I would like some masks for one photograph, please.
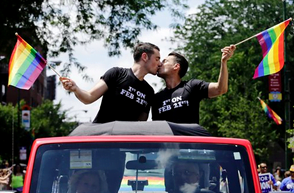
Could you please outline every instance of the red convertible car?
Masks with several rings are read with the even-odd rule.
[[[205,129],[196,124],[179,124],[163,121],[137,122],[126,122],[116,121],[103,124],[95,124],[91,123],[80,125],[68,136],[36,139],[32,147],[27,169],[23,192],[28,193],[72,193],[95,192],[104,193],[143,192],[194,193],[198,192],[215,193],[261,193],[260,185],[252,147],[248,140],[240,139],[212,137]]]

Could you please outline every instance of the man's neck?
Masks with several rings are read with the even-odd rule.
[[[148,73],[144,67],[139,63],[134,63],[131,69],[136,77],[141,81],[144,80],[145,75]]]
[[[177,76],[178,77],[169,77],[165,79],[166,84],[166,88],[168,89],[172,89],[178,86],[181,82],[181,78]]]

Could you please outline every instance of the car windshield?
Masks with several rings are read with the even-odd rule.
[[[38,148],[34,165],[34,171],[32,175],[30,193],[72,193],[95,192],[103,193],[132,192],[147,192],[192,193],[197,192],[224,193],[235,192],[233,193],[254,192],[253,184],[249,160],[246,150],[243,146],[234,145],[196,143],[177,143],[171,142],[167,143],[151,142],[114,142],[116,143],[102,142],[92,143],[63,143],[44,145]]]

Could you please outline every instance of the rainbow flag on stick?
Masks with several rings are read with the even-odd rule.
[[[269,118],[273,119],[277,125],[281,125],[282,124],[282,120],[269,106],[262,100],[258,97],[259,101],[260,99],[261,105],[262,107],[265,112]]]
[[[289,19],[285,21],[266,30],[252,36],[234,45],[236,46],[245,42],[255,37],[256,37],[260,44],[262,48],[263,55],[263,59],[255,70],[255,72],[253,78],[256,79],[256,78],[268,75],[273,74],[280,71],[283,68],[284,64],[284,31],[292,19],[293,18],[289,18]]]
[[[283,68],[284,64],[284,31],[292,19],[292,18],[289,19],[279,24],[260,33],[256,36],[262,48],[263,58],[259,65],[255,70],[254,76],[253,77],[254,79],[260,77],[268,75],[273,74],[280,71]]]
[[[46,64],[47,63],[45,59],[33,48],[24,40],[16,33],[17,38],[17,42],[15,46],[9,62],[9,76],[8,85],[10,85],[14,86],[18,88],[27,90],[31,88],[31,87],[42,71]]]

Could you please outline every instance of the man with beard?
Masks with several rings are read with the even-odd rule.
[[[203,99],[216,97],[226,93],[228,89],[228,77],[227,62],[232,56],[237,46],[232,45],[222,48],[222,52],[219,77],[217,82],[207,82],[196,78],[186,81],[182,80],[182,78],[186,73],[189,65],[188,62],[184,56],[175,52],[171,52],[163,61],[158,71],[157,76],[163,78],[166,84],[166,88],[155,94],[152,106],[152,120],[164,120],[177,123],[195,123],[199,124],[199,104]]]
[[[269,185],[272,186],[273,189],[276,190],[277,190],[277,186],[278,187],[275,179],[273,175],[267,171],[267,164],[265,163],[260,163],[260,174],[264,174],[269,173],[269,176],[270,180],[268,182]]]
[[[198,164],[192,162],[184,161],[178,161],[173,165],[172,170],[172,175],[174,188],[173,189],[173,193],[193,193],[200,192],[200,188],[199,183],[200,175],[199,168]]]

